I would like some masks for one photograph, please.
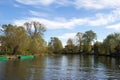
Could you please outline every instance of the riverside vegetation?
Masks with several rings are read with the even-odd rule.
[[[31,22],[25,22],[23,26],[11,25],[12,24],[2,25],[1,28],[1,33],[0,38],[1,46],[0,48],[1,54],[16,55],[46,55],[55,53],[56,54],[83,54],[88,55],[88,54],[100,56],[99,55],[109,56],[120,57],[120,33],[116,33],[110,34],[101,42],[97,41],[97,34],[91,30],[84,32],[85,33],[80,32],[76,33],[76,35],[74,39],[68,39],[67,42],[66,46],[63,49],[62,43],[59,38],[55,37],[51,37],[50,42],[49,41],[47,45],[47,43],[44,39],[43,36],[46,29],[44,25],[38,22],[33,22],[35,21]]]

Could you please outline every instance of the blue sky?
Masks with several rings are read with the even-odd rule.
[[[93,30],[97,35],[97,40],[102,41],[108,34],[116,32],[119,32],[120,28],[120,0],[0,0],[0,25],[4,24],[8,24],[23,25],[23,23],[33,21],[38,21],[46,26],[47,30],[45,33],[44,37],[46,41],[50,41],[50,37],[57,37],[63,42],[64,46],[68,38],[73,38],[77,32],[84,32],[89,30]]]

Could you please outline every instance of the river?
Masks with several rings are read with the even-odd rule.
[[[37,57],[34,59],[20,60],[16,60],[0,61],[0,80],[120,80],[120,62],[119,58],[118,60],[113,58],[107,57],[97,57],[91,56],[73,55],[57,55],[53,56]]]

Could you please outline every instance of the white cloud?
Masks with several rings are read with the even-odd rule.
[[[96,39],[98,40],[96,41],[103,42],[103,39]]]
[[[61,39],[64,40],[71,38],[74,38],[76,34],[77,33],[66,33],[60,36],[57,37]]]
[[[53,0],[16,0],[17,2],[28,5],[42,5],[46,6],[51,4],[55,1]]]
[[[120,20],[120,9],[116,9],[111,12],[106,14],[100,13],[97,14],[93,17],[89,18],[88,23],[89,26],[103,26],[104,25],[105,26],[109,24],[113,23]]]
[[[77,8],[80,9],[78,8],[92,9],[100,9],[111,8],[115,8],[120,7],[120,0],[75,0],[75,3],[74,3]]]
[[[94,9],[92,8],[97,9],[102,9],[100,8],[104,7],[99,4],[96,4],[98,3],[94,0],[76,0],[75,4],[76,8],[80,9],[79,8]]]
[[[26,22],[37,21],[44,24],[45,25],[47,29],[59,29],[63,28],[61,29],[65,28],[68,29],[72,29],[72,28],[77,26],[75,25],[80,25],[84,24],[87,20],[88,19],[77,19],[65,20],[67,19],[59,20],[51,20],[40,18],[26,18],[28,19],[15,20],[13,24],[20,25],[22,25]]]
[[[96,26],[94,27],[101,26],[107,26],[107,25],[115,23],[116,21],[120,21],[120,9],[117,9],[108,14],[100,14],[102,13],[96,14],[96,15],[92,17],[80,18],[75,18],[69,19],[69,20],[62,17],[63,18],[56,18],[52,20],[47,19],[43,18],[36,17],[28,18],[17,20],[14,21],[14,24],[21,25],[26,22],[37,21],[44,24],[47,28],[48,29],[72,29],[79,26],[79,27],[82,26]],[[39,13],[32,11],[31,12],[32,14],[37,16],[38,15],[39,17]],[[48,15],[46,14],[44,15],[43,13],[43,16]]]
[[[109,28],[108,29],[120,30],[120,23],[117,24],[111,25],[110,25],[105,28]]]
[[[27,5],[35,5],[42,6],[40,5],[44,6],[48,6],[52,4],[59,4],[56,6],[60,5],[64,6],[72,4],[72,2],[68,0],[16,0],[17,2]]]
[[[48,6],[54,4],[58,4],[55,6],[69,6],[67,5],[75,7],[78,9],[82,8],[87,9],[106,9],[115,8],[113,9],[120,7],[120,0],[16,0],[17,2],[27,5],[33,5],[44,6]]]
[[[55,0],[55,3],[62,6],[68,6],[73,5],[73,1],[71,0]]]
[[[38,17],[48,17],[49,15],[45,13],[41,12],[33,11],[34,10],[29,10],[30,14],[30,15]]]
[[[14,7],[19,7],[17,8],[21,7],[21,6],[17,4],[13,4]]]
[[[57,37],[61,40],[62,40],[63,47],[64,46],[65,46],[67,41],[69,38],[74,39],[76,34],[77,33],[65,33],[60,36]]]

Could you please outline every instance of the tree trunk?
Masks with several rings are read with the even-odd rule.
[[[19,46],[18,45],[14,47],[12,55],[15,55],[17,51]]]

